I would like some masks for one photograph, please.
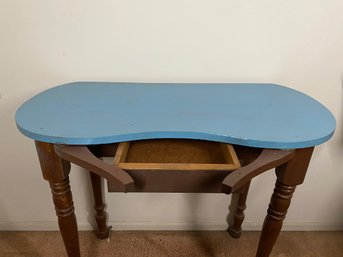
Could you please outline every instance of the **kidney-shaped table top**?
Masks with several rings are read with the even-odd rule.
[[[49,89],[35,96],[27,101],[17,110],[16,121],[18,129],[25,135],[35,140],[51,143],[77,145],[103,144],[143,139],[166,138],[180,138],[208,140],[255,147],[286,149],[287,148],[301,148],[318,145],[326,141],[333,135],[335,128],[335,120],[328,109],[312,98],[300,92],[283,86],[272,84],[229,84],[135,83],[78,82],[74,82]]]

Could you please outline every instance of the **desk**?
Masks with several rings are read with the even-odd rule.
[[[69,183],[70,161],[90,171],[95,199],[96,219],[98,225],[97,234],[99,238],[107,238],[108,230],[101,179],[105,178],[118,192],[149,191],[135,187],[135,178],[126,171],[102,161],[99,157],[113,155],[118,143],[127,141],[161,139],[184,139],[212,141],[226,143],[234,145],[240,158],[248,164],[235,171],[221,174],[220,178],[201,187],[197,185],[190,191],[207,192],[237,193],[240,197],[234,215],[235,219],[230,231],[233,236],[239,237],[246,197],[251,179],[269,169],[276,168],[277,181],[264,224],[256,257],[269,256],[280,230],[296,186],[303,182],[314,147],[330,139],[335,129],[335,119],[325,107],[307,95],[282,86],[271,84],[189,84],[76,82],[52,88],[37,95],[23,104],[16,113],[17,128],[26,136],[35,140],[43,176],[50,184],[62,237],[69,257],[80,255],[76,220]],[[169,190],[189,192],[184,185]],[[192,174],[190,182],[196,181],[198,175]]]

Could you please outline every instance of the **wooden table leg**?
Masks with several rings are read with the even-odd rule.
[[[289,206],[296,186],[303,183],[311,157],[314,148],[312,146],[311,148],[297,149],[294,158],[285,164],[276,168],[277,181],[275,187],[264,223],[256,256],[259,257],[268,257],[270,254],[279,234]]]
[[[55,153],[53,144],[36,141],[36,147],[44,179],[48,181],[50,185],[54,203],[59,226],[60,230],[68,256],[69,257],[80,257],[78,231],[72,198],[72,194],[70,188],[69,181],[70,163],[59,158]]]
[[[250,185],[250,180],[249,182],[245,184],[237,194],[238,194],[238,199],[237,204],[234,209],[233,219],[229,225],[229,227],[227,230],[232,237],[235,238],[240,238],[241,234],[242,231],[241,226],[245,218],[244,211],[246,208],[246,201]]]
[[[90,172],[90,174],[92,185],[95,203],[94,207],[96,211],[95,218],[96,218],[97,226],[96,234],[98,238],[103,239],[107,238],[109,235],[110,228],[107,224],[107,214],[105,210],[106,206],[105,201],[104,203],[103,188],[103,178],[98,175],[94,173]]]

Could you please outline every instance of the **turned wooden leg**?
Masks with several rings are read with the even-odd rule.
[[[241,236],[241,232],[242,232],[241,226],[245,218],[244,211],[246,208],[246,201],[250,185],[250,180],[248,183],[244,185],[238,193],[238,200],[235,207],[233,216],[233,220],[231,221],[227,230],[232,237],[234,238],[238,238]]]
[[[287,163],[276,168],[277,181],[275,187],[264,223],[256,256],[259,257],[268,257],[270,254],[277,239],[279,234],[288,209],[290,205],[293,194],[297,185],[301,184],[304,180],[313,150],[313,146],[312,148],[297,149],[293,158]]]
[[[111,227],[107,226],[107,214],[105,210],[106,206],[103,195],[103,178],[98,175],[94,173],[90,172],[90,174],[92,185],[95,203],[94,207],[96,211],[95,217],[96,219],[97,225],[96,236],[101,239],[104,239],[108,237]]]
[[[72,198],[72,194],[70,188],[69,181],[70,163],[61,160],[55,153],[53,144],[45,143],[36,141],[36,147],[44,179],[48,181],[50,185],[54,203],[59,226],[68,257],[80,257],[78,231]]]
[[[70,190],[69,179],[68,177],[61,181],[49,181],[53,197],[53,201],[55,205],[56,214],[58,217],[58,222],[60,230],[64,243],[68,256],[80,256],[79,244],[77,223],[75,217],[71,191]]]
[[[291,202],[291,199],[295,190],[295,186],[288,186],[283,184],[279,181],[277,181],[275,187],[267,213],[268,213],[264,222],[263,228],[257,253],[257,257],[265,257],[269,256],[274,245],[277,239],[279,234],[282,227],[283,221],[285,219],[288,208]]]

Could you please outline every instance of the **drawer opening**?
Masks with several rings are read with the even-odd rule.
[[[219,170],[230,171],[240,168],[240,163],[232,145],[223,143],[202,140],[182,139],[155,139],[151,140],[143,140],[119,143],[113,162],[113,164],[120,168],[127,170],[207,170]]]

